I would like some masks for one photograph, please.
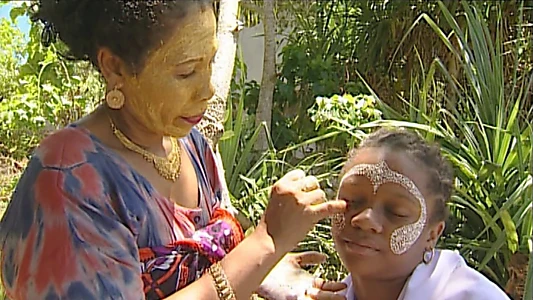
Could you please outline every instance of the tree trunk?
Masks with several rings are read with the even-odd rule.
[[[237,43],[237,34],[240,29],[239,22],[237,18],[239,0],[220,0],[219,5],[218,27],[217,36],[219,47],[214,60],[211,81],[215,90],[215,95],[210,101],[209,105],[204,118],[197,127],[204,135],[212,146],[216,148],[218,142],[224,131],[223,119],[225,112],[233,74]]]
[[[197,127],[206,138],[215,151],[216,159],[216,163],[220,171],[221,183],[223,187],[222,202],[222,206],[238,216],[238,213],[232,205],[230,201],[222,160],[218,148],[218,142],[224,131],[223,121],[230,89],[233,74],[237,43],[237,34],[240,29],[240,25],[237,17],[239,0],[220,0],[219,5],[219,10],[217,36],[219,47],[214,60],[211,80],[215,90],[215,95],[210,101],[209,105],[204,118]],[[240,223],[246,223],[244,219]]]
[[[264,49],[263,70],[260,90],[256,115],[255,123],[257,127],[264,121],[266,125],[266,127],[270,132],[271,128],[272,118],[272,107],[273,97],[276,80],[276,22],[274,12],[275,0],[265,0],[263,3],[263,15],[264,37]],[[268,149],[268,139],[265,131],[261,131],[254,148],[259,151],[264,151]]]

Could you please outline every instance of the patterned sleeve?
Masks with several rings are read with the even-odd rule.
[[[219,208],[214,211],[212,220],[207,226],[195,232],[192,237],[175,242],[169,245],[142,248],[139,250],[140,254],[142,277],[146,299],[162,299],[181,289],[200,278],[213,263],[220,260],[243,240],[244,235],[238,223],[230,213],[223,209]]]
[[[71,134],[69,144],[74,146],[62,145],[57,141],[69,139],[53,139],[43,144],[29,164],[17,187],[12,199],[2,220],[0,229],[1,273],[2,284],[10,299],[143,299],[142,281],[140,276],[139,257],[135,238],[130,229],[122,222],[111,203],[107,186],[103,181],[96,167],[84,157],[93,150],[89,140]]]

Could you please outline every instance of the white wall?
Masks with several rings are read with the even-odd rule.
[[[261,81],[263,65],[264,43],[264,32],[262,23],[260,23],[253,27],[246,27],[239,32],[237,55],[242,51],[243,60],[247,67],[247,80],[254,80],[260,83]],[[286,43],[283,35],[278,34],[277,37],[278,46],[276,60],[278,65],[281,62],[282,58],[280,54],[283,47]],[[284,34],[288,34],[290,30],[288,28],[284,30]]]

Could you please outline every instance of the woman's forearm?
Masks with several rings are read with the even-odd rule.
[[[285,254],[290,249],[283,249],[276,246],[268,234],[265,227],[260,225],[255,230],[250,236],[246,238],[236,247],[221,261],[222,267],[238,300],[239,299],[249,299],[251,295],[259,286],[268,273]],[[168,300],[196,299],[201,300],[214,300],[218,298],[212,277],[206,274],[198,280],[181,290],[166,298]]]

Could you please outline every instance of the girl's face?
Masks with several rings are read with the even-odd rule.
[[[345,266],[352,275],[377,280],[389,280],[407,277],[422,260],[424,250],[433,248],[444,226],[443,222],[432,224],[428,222],[435,205],[435,197],[428,188],[428,178],[422,166],[408,155],[383,148],[363,148],[346,164],[347,172],[342,181],[338,193],[338,198],[346,201],[348,205],[346,213],[334,222],[333,232],[336,248]],[[344,225],[337,221],[344,219]]]

